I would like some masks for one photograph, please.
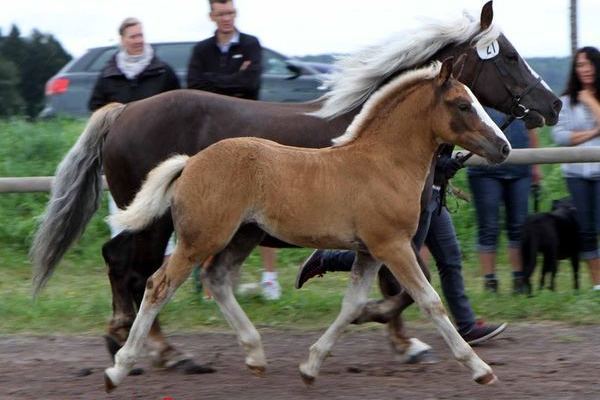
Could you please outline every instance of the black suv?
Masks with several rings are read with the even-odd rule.
[[[61,115],[80,117],[90,115],[87,107],[88,101],[99,73],[108,60],[117,50],[116,46],[92,48],[81,57],[73,60],[64,67],[46,83],[46,106],[41,113],[42,117]],[[263,48],[263,68],[259,100],[282,102],[298,102],[311,100],[321,96],[327,88],[322,82],[324,73],[331,72],[327,65],[304,62],[288,58],[272,50]],[[184,88],[188,62],[195,42],[173,42],[152,44],[157,56],[174,68]]]

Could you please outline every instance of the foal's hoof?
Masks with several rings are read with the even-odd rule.
[[[168,367],[167,369],[182,372],[188,375],[213,373],[217,371],[209,365],[203,365],[195,363],[192,359],[184,359]]]
[[[484,375],[479,377],[475,378],[475,380],[478,384],[485,385],[492,384],[498,381],[498,379],[494,373],[490,371]]]
[[[265,366],[261,366],[246,364],[247,366],[255,376],[262,377],[264,377],[265,376],[266,368]]]
[[[112,381],[106,372],[104,374],[104,379],[105,389],[106,393],[111,393],[117,387]]]
[[[304,373],[305,372],[300,371],[300,374],[303,381],[306,386],[312,386],[314,383],[316,378],[315,377]]]

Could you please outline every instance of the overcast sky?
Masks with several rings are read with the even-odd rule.
[[[478,14],[484,0],[235,0],[238,11],[237,27],[242,31],[258,36],[263,45],[288,55],[299,55],[353,51],[365,45],[375,43],[394,33],[419,24],[418,17],[448,18],[458,16],[465,8]],[[34,28],[54,35],[73,56],[81,55],[87,48],[116,43],[118,39],[117,26],[125,17],[134,16],[143,20],[147,41],[196,41],[211,35],[214,28],[207,15],[209,9],[207,0],[182,0],[160,1],[136,0],[0,0],[0,24],[3,34],[7,34],[14,22],[25,36]],[[495,21],[523,56],[565,56],[570,53],[569,0],[494,0]],[[600,46],[600,0],[579,0],[579,29],[580,45]]]

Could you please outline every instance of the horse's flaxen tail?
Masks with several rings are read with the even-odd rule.
[[[142,229],[164,214],[170,206],[173,195],[173,184],[180,175],[190,157],[186,155],[176,155],[163,162],[148,173],[147,178],[139,192],[136,195],[132,203],[124,210],[118,212],[108,218],[110,223],[115,225],[120,228],[131,231],[138,231]]]
[[[46,284],[56,266],[72,243],[80,237],[89,221],[99,206],[102,192],[102,178],[101,174],[102,156],[102,147],[107,133],[114,122],[124,109],[124,104],[112,103],[100,109],[92,115],[79,139],[58,166],[55,176],[50,198],[33,241],[30,251],[30,256],[34,267],[33,276],[34,296]]]

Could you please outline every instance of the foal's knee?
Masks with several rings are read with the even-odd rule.
[[[442,302],[438,294],[434,292],[433,293],[424,298],[421,304],[422,308],[426,314],[430,317],[435,317],[442,316],[446,315],[446,312]]]

